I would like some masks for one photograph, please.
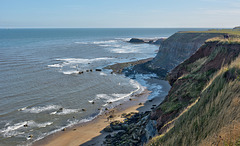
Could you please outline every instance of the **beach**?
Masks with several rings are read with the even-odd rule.
[[[64,130],[53,134],[41,140],[34,143],[33,145],[36,146],[44,145],[47,146],[66,146],[89,145],[102,145],[105,137],[110,133],[103,131],[104,128],[108,126],[110,122],[118,120],[122,121],[125,119],[121,117],[122,114],[136,112],[136,113],[140,112],[150,111],[153,106],[153,105],[157,105],[161,103],[163,98],[166,96],[164,95],[159,95],[162,97],[155,98],[152,100],[147,100],[149,95],[152,91],[145,90],[140,94],[136,95],[130,100],[119,105],[114,108],[109,110],[103,114],[99,116],[92,121],[78,125],[65,129]],[[163,86],[163,90],[169,90],[169,86],[167,82],[167,81],[162,80],[158,80]],[[113,115],[113,118],[110,120],[108,120],[109,115]],[[152,81],[156,83],[156,79]]]

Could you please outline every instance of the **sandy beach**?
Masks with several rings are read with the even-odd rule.
[[[96,118],[92,121],[78,125],[68,128],[63,131],[58,132],[51,135],[34,143],[33,145],[36,146],[44,145],[47,146],[67,146],[90,145],[102,145],[105,137],[109,134],[108,132],[104,132],[103,129],[109,125],[111,121],[120,120],[120,121],[125,119],[120,116],[124,113],[139,112],[151,111],[152,106],[160,104],[165,95],[159,95],[161,96],[152,100],[147,100],[148,97],[151,92],[147,90],[146,90],[141,93],[142,94],[135,95],[135,97],[133,97],[128,101],[121,104],[101,115]],[[167,82],[167,81],[162,80],[158,80],[158,84],[159,82],[163,86],[162,90],[168,92],[168,91],[170,87]],[[108,120],[109,115],[113,115],[113,118],[110,120]],[[152,81],[156,83],[156,79]]]

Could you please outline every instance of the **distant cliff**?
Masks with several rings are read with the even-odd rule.
[[[164,78],[166,74],[179,64],[191,56],[200,46],[204,44],[204,43],[207,39],[215,37],[220,35],[222,34],[216,33],[196,33],[178,32],[171,36],[167,39],[162,42],[160,46],[159,51],[156,56],[153,60],[142,65],[135,66],[134,70],[135,70],[142,73],[150,71],[156,73],[160,77]]]

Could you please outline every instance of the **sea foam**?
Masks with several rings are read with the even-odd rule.
[[[58,109],[61,107],[57,105],[48,105],[46,106],[41,106],[43,107],[39,106],[39,107],[25,108],[25,110],[21,110],[24,112],[33,113],[41,113],[41,112],[53,110]]]

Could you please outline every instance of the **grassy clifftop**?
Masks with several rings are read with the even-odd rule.
[[[240,52],[240,45],[237,40],[230,43],[222,40],[207,41],[196,53],[179,65],[168,75],[168,79],[172,87],[168,95],[162,104],[157,107],[152,113],[151,118],[157,120],[157,125],[159,136],[155,137],[148,145],[203,145],[234,144],[239,143],[240,135],[240,64],[240,57],[238,57]]]

